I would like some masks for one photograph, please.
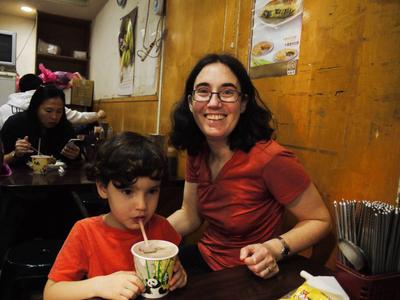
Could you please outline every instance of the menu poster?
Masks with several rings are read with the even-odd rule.
[[[296,74],[297,65],[300,49],[300,43],[302,24],[303,4],[303,0],[256,0],[253,12],[253,23],[250,58],[250,74],[251,78],[269,77],[275,76],[292,75]]]
[[[119,54],[120,58],[120,69],[119,80],[118,95],[131,95],[133,92],[134,68],[135,46],[135,37],[136,21],[138,9],[136,6],[132,11],[121,19],[121,23],[120,30],[118,38]]]

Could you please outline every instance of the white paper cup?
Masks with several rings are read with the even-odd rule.
[[[131,247],[131,251],[134,257],[134,262],[137,275],[139,276],[145,286],[145,290],[142,296],[146,298],[160,298],[168,294],[169,290],[169,281],[173,273],[173,267],[179,250],[177,246],[169,241],[159,240],[149,240],[149,243],[154,247],[163,249],[152,253],[144,253],[139,249],[142,249],[144,245],[144,241],[136,243]]]
[[[38,174],[45,174],[47,170],[47,167],[50,162],[51,158],[51,156],[45,155],[32,155],[31,157],[32,161],[32,165],[33,173]]]

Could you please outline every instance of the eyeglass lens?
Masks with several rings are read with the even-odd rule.
[[[206,102],[210,101],[213,94],[217,95],[220,101],[225,102],[236,102],[240,93],[240,92],[232,88],[223,89],[217,92],[213,92],[209,89],[203,88],[198,88],[193,91],[194,100],[197,101],[202,102]]]

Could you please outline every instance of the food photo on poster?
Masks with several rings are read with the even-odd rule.
[[[296,74],[297,63],[299,56],[303,9],[303,0],[256,0],[253,12],[253,24],[250,54],[250,74],[252,78],[256,78],[272,76],[277,76],[292,75]]]

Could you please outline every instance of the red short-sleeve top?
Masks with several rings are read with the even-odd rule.
[[[207,164],[209,154],[207,150],[196,156],[188,156],[186,167],[186,182],[198,183],[198,210],[200,214],[209,224],[198,245],[199,249],[208,265],[214,270],[218,270],[242,264],[239,258],[240,249],[248,244],[264,242],[274,237],[282,222],[284,206],[296,199],[310,184],[310,179],[292,152],[286,149],[274,141],[263,141],[257,143],[248,153],[238,150],[220,171],[216,178],[212,181],[211,172]]]

